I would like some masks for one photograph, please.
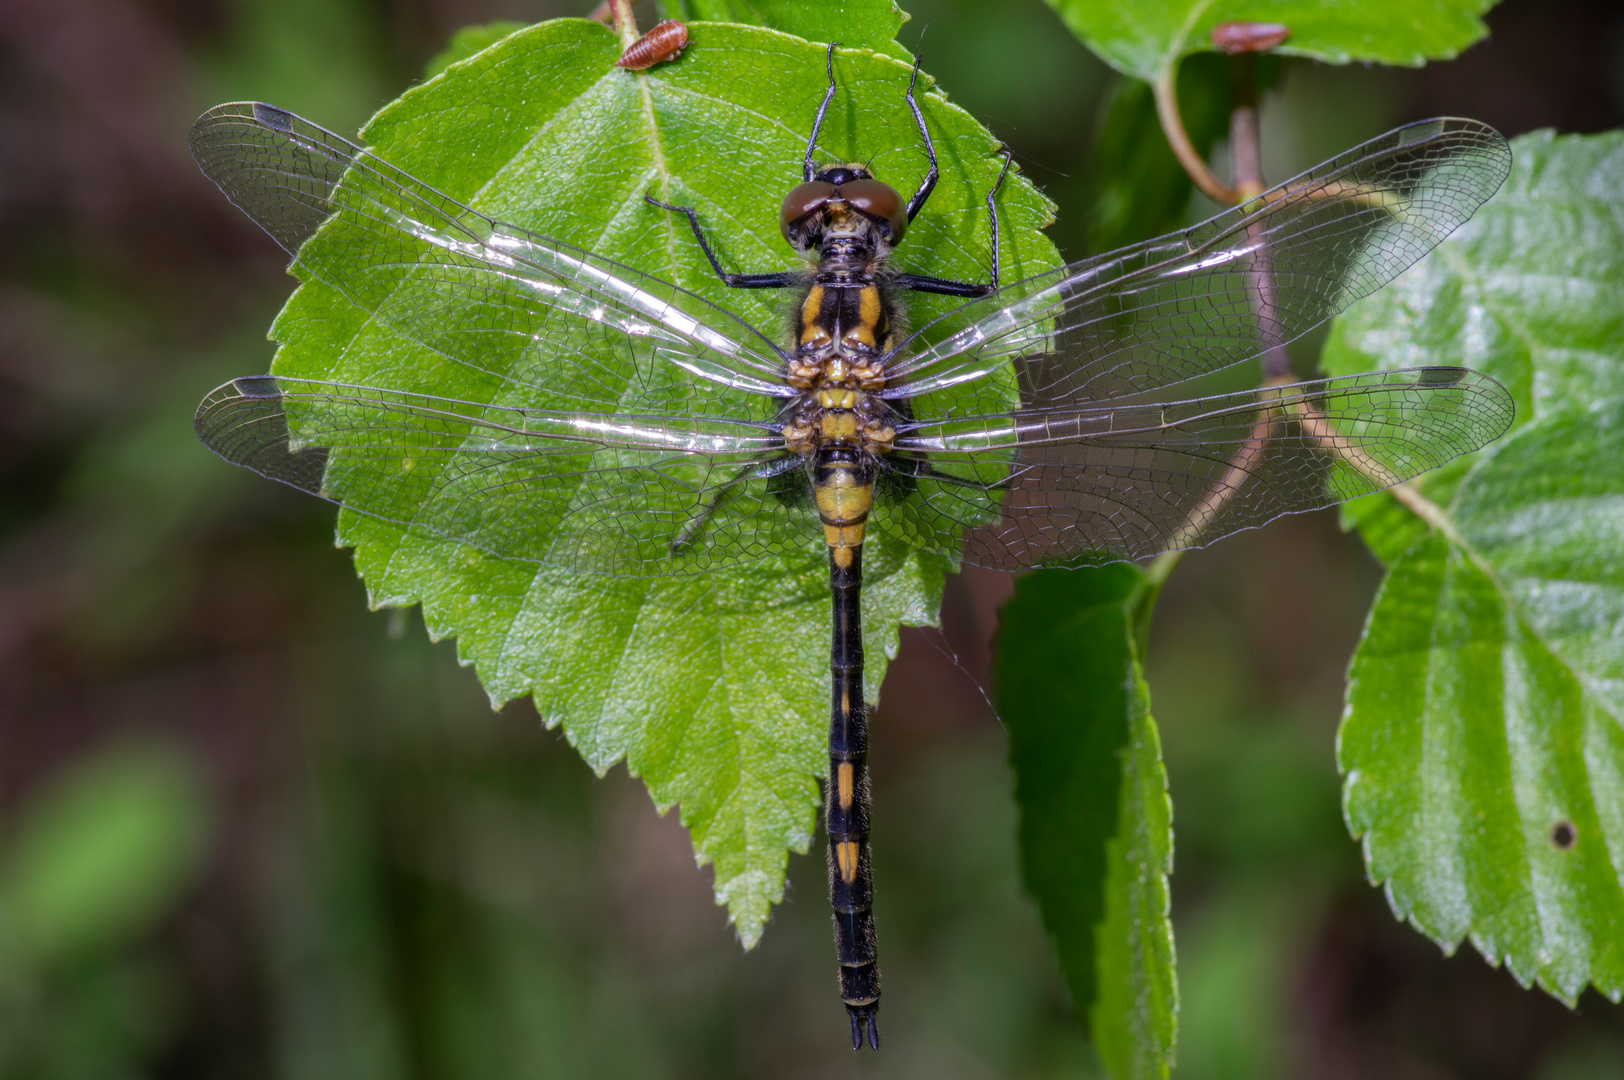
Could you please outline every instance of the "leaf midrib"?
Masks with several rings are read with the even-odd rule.
[[[1581,688],[1586,698],[1618,723],[1621,719],[1602,703],[1607,699],[1596,690],[1591,678],[1541,632],[1534,621],[1505,585],[1492,563],[1460,533],[1449,513],[1406,484],[1409,491],[1399,497],[1400,501],[1442,535],[1449,546],[1463,553],[1476,570],[1489,581],[1504,609],[1514,617],[1521,628],[1548,653]],[[1541,945],[1534,978],[1543,986],[1562,997],[1561,988],[1548,983],[1544,969],[1553,959],[1543,944],[1549,941],[1550,932],[1532,880],[1532,858],[1525,838],[1522,857],[1518,869],[1525,894],[1535,899],[1533,914],[1539,929]],[[1516,786],[1508,774],[1509,793],[1507,799],[1521,836],[1528,837],[1529,824],[1515,791]],[[1468,930],[1468,937],[1484,956],[1509,958],[1513,953],[1505,949],[1489,949],[1481,925]],[[1585,790],[1594,793],[1597,786],[1588,761],[1581,756]],[[1439,650],[1436,640],[1437,616],[1435,607],[1429,634],[1429,653]],[[1470,472],[1456,490],[1456,503],[1471,480]],[[1501,733],[1509,753],[1511,737],[1502,725]],[[1425,694],[1429,703],[1433,695],[1429,678]],[[1474,467],[1474,471],[1493,458],[1491,453]],[[1586,974],[1587,981],[1593,981],[1593,975]]]
[[[1596,689],[1592,678],[1548,637],[1542,633],[1526,609],[1507,586],[1496,568],[1481,551],[1464,537],[1456,526],[1452,512],[1456,508],[1472,480],[1472,475],[1492,461],[1498,451],[1490,452],[1478,462],[1457,487],[1448,510],[1433,502],[1410,483],[1398,485],[1393,489],[1395,498],[1435,530],[1443,535],[1448,543],[1465,554],[1477,570],[1489,580],[1502,604],[1552,656],[1558,658],[1567,672],[1584,687],[1586,694],[1599,704],[1605,698]],[[1607,710],[1618,721],[1624,722],[1624,718]]]

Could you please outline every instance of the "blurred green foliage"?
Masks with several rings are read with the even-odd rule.
[[[195,764],[174,747],[113,745],[80,760],[35,795],[0,849],[0,1075],[53,1077],[106,1076],[151,1053],[173,1031],[176,990],[171,964],[132,948],[195,882],[209,810]]]
[[[1164,1077],[1173,1057],[1178,999],[1168,887],[1173,848],[1167,780],[1142,665],[1151,613],[1171,559],[1161,559],[1148,572],[1132,564],[1113,564],[1088,573],[1053,568],[1026,575],[1001,611],[996,679],[1021,811],[1020,844],[1023,881],[1041,910],[1078,1012],[1084,1016],[1105,1072],[1116,1080]]]
[[[1355,4],[1321,0],[1075,0],[1046,0],[1080,39],[1120,72],[1154,83],[1189,54],[1213,48],[1208,36],[1214,26],[1225,22],[1244,21],[1282,25],[1291,31],[1277,52],[1340,64],[1356,61],[1419,66],[1432,60],[1452,58],[1487,33],[1481,17],[1497,0],[1436,0],[1420,6],[1401,0],[1368,0]]]

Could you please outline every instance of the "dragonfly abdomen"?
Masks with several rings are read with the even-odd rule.
[[[841,995],[850,1016],[854,1046],[861,1047],[865,1034],[870,1045],[878,1050],[877,1009],[880,995],[876,940],[873,921],[869,831],[870,792],[866,768],[867,720],[863,689],[863,653],[860,615],[862,520],[831,522],[823,512],[825,484],[816,486],[826,530],[856,530],[853,542],[830,543],[830,579],[832,596],[830,761],[826,792],[825,821],[829,847],[829,876]],[[833,490],[872,493],[872,467],[848,452],[830,451],[826,455],[849,454],[849,459],[819,462],[817,478],[851,476],[856,482]],[[861,502],[861,518],[867,518],[867,496]],[[846,504],[857,509],[856,499]]]

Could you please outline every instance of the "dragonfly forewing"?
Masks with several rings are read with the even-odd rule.
[[[780,477],[799,466],[772,425],[719,418],[505,408],[446,398],[307,380],[261,376],[234,380],[211,393],[197,410],[196,427],[203,441],[227,460],[362,513],[474,546],[497,555],[575,570],[630,576],[682,575],[798,554],[818,555],[817,516],[779,496]]]
[[[668,282],[483,215],[325,129],[270,106],[239,103],[215,107],[193,124],[191,146],[198,163],[229,197],[294,256],[293,271],[335,288],[392,329],[492,381],[494,389],[572,399],[578,404],[612,405],[634,392],[646,405],[703,392],[708,387],[782,398],[791,394],[781,379],[785,360],[777,344],[732,314]]]
[[[910,398],[993,376],[1013,364],[1020,372],[1023,406],[1081,406],[1186,383],[1256,358],[1289,342],[1385,284],[1425,255],[1494,193],[1509,172],[1510,153],[1497,131],[1474,121],[1451,119],[1410,124],[1371,141],[1200,225],[1013,285],[920,328],[893,352],[887,398]],[[950,335],[944,328],[969,323]]]

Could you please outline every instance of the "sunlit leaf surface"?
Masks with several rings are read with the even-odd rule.
[[[1078,36],[1103,59],[1122,72],[1152,82],[1185,54],[1210,48],[1209,33],[1219,23],[1240,20],[1286,25],[1292,32],[1277,52],[1335,63],[1358,61],[1418,66],[1432,59],[1449,59],[1487,34],[1479,16],[1493,6],[1494,0],[1436,0],[1421,5],[1398,0],[1351,3],[1328,0],[1219,0],[1210,4],[1196,0],[1046,0]]]
[[[907,52],[894,40],[898,29],[908,17],[893,0],[842,0],[838,3],[797,0],[657,0],[661,17],[687,21],[702,20],[760,25],[819,42],[836,41],[853,48],[864,48],[906,58]]]
[[[1354,661],[1339,749],[1349,827],[1363,839],[1370,876],[1385,885],[1395,911],[1449,949],[1468,938],[1489,960],[1571,1002],[1588,983],[1617,1000],[1624,992],[1624,634],[1624,255],[1624,136],[1556,137],[1544,131],[1514,141],[1514,173],[1500,194],[1432,258],[1337,322],[1325,360],[1335,372],[1422,363],[1465,363],[1499,377],[1517,395],[1521,428],[1473,460],[1417,481],[1416,518],[1382,495],[1354,513],[1389,570]]]

